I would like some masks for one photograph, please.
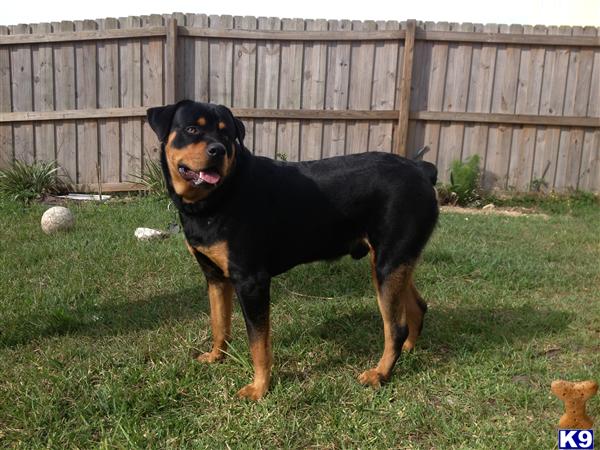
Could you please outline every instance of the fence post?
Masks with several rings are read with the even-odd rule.
[[[403,60],[402,73],[400,81],[400,90],[399,113],[396,137],[396,144],[395,153],[403,156],[407,156],[408,122],[409,122],[411,87],[413,62],[414,52],[414,48],[416,29],[416,20],[408,20],[405,38],[404,56]]]
[[[176,62],[177,40],[178,29],[177,26],[177,20],[172,18],[167,20],[166,31],[166,38],[165,79],[165,102],[169,104],[176,102]]]

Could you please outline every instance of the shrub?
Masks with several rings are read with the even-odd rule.
[[[135,174],[129,174],[138,181],[136,182],[141,185],[149,195],[166,196],[167,194],[167,189],[160,162],[153,159],[146,155],[143,173],[139,175]]]
[[[11,167],[0,171],[0,196],[8,199],[27,203],[38,198],[51,194],[67,193],[69,189],[69,184],[58,176],[59,167],[55,161],[47,162],[40,162],[32,164],[27,164],[16,160]]]
[[[474,155],[463,162],[459,160],[454,160],[451,165],[451,172],[450,176],[451,182],[449,189],[455,194],[456,203],[460,205],[466,205],[477,201],[480,197],[480,188],[479,184],[480,172],[479,165],[480,159],[478,155]]]

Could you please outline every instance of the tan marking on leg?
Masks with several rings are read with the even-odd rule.
[[[238,397],[243,398],[247,398],[253,400],[258,400],[263,397],[269,386],[271,374],[272,360],[272,356],[270,332],[270,325],[267,325],[267,329],[259,332],[251,339],[250,347],[254,368],[254,379],[252,383],[245,386],[237,393]]]
[[[208,246],[197,246],[193,248],[204,255],[213,262],[216,266],[220,268],[223,273],[226,277],[229,277],[229,252],[228,245],[226,241],[221,241]]]
[[[424,316],[424,312],[419,305],[419,301],[425,303],[419,293],[415,286],[411,275],[409,282],[409,292],[407,296],[406,312],[407,316],[407,321],[409,332],[407,339],[403,345],[403,351],[410,351],[414,349],[418,337],[419,337],[422,326]]]
[[[377,388],[384,382],[388,380],[400,352],[397,346],[394,333],[401,331],[403,327],[407,327],[407,316],[406,305],[410,294],[409,285],[412,268],[408,266],[401,266],[389,275],[380,287],[376,275],[376,257],[372,249],[371,256],[373,280],[376,289],[379,308],[383,319],[384,337],[384,351],[376,367],[365,371],[359,377],[359,383]]]
[[[211,328],[213,341],[212,350],[197,357],[197,361],[211,363],[223,359],[227,348],[227,343],[231,338],[231,328],[232,302],[234,290],[233,285],[228,280],[218,281],[209,280],[208,283],[208,293],[210,305]]]

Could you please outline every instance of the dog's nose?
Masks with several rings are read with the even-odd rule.
[[[219,143],[212,143],[207,146],[206,151],[208,155],[208,156],[213,157],[221,156],[225,154],[225,148],[223,144]]]

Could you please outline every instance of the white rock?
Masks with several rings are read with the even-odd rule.
[[[490,203],[486,205],[481,209],[486,210],[490,210],[495,208],[495,205],[492,203]]]
[[[60,206],[56,206],[50,208],[43,213],[41,220],[41,229],[47,234],[52,234],[59,231],[67,231],[73,228],[75,224],[75,219],[73,214],[68,208]]]
[[[134,233],[135,237],[139,240],[148,240],[167,237],[169,235],[159,230],[148,228],[142,227],[138,227]]]

